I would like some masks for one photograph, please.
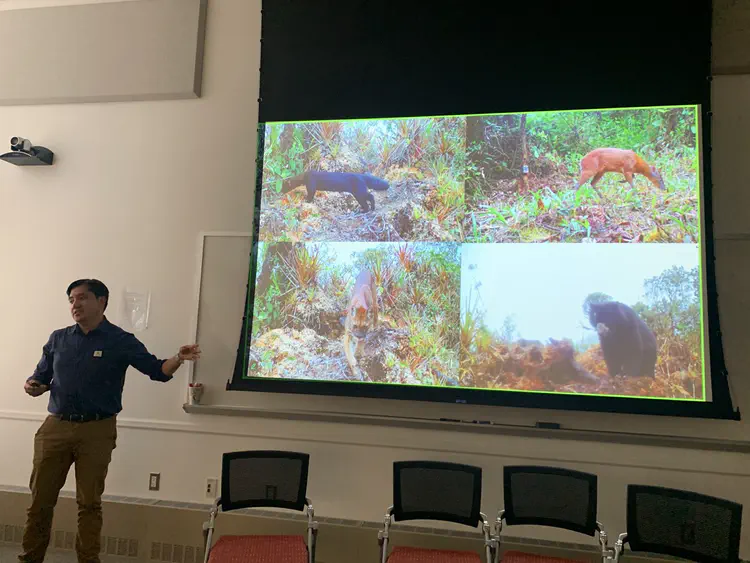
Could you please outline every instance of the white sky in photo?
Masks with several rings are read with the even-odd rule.
[[[694,244],[464,244],[462,248],[461,289],[461,306],[463,312],[470,289],[475,300],[476,287],[479,283],[479,308],[486,311],[485,322],[490,329],[500,331],[507,316],[512,315],[521,338],[545,341],[549,338],[580,340],[587,332],[580,325],[589,326],[581,311],[584,300],[591,293],[602,292],[621,302],[630,305],[644,299],[644,281],[676,265],[691,269],[699,265],[700,247]]]

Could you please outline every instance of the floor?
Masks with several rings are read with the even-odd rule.
[[[64,550],[57,550],[49,549],[44,563],[78,563],[75,552]],[[17,559],[20,546],[9,544],[0,544],[0,563],[17,563]],[[132,558],[108,556],[102,556],[101,563],[146,563]]]

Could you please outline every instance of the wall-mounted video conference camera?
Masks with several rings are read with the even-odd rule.
[[[10,146],[11,152],[0,155],[0,159],[18,166],[31,166],[50,165],[53,163],[54,153],[45,147],[39,146],[34,146],[29,140],[19,136],[13,136],[10,140]]]
[[[26,152],[30,154],[33,146],[29,140],[16,136],[15,136],[10,138],[10,147],[12,151],[19,151]]]

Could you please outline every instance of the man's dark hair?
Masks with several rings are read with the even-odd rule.
[[[97,299],[103,297],[106,299],[104,310],[107,308],[109,299],[109,291],[106,285],[98,279],[80,279],[71,283],[68,287],[66,293],[68,297],[75,288],[85,285],[90,292],[94,294]]]

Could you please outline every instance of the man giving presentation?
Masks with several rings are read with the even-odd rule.
[[[74,325],[54,331],[43,348],[42,356],[33,374],[25,383],[25,392],[34,398],[50,391],[48,416],[35,436],[32,476],[30,480],[31,498],[19,561],[23,563],[42,563],[50,540],[54,508],[71,466],[75,463],[76,495],[78,507],[78,529],[76,548],[79,563],[99,563],[102,511],[101,500],[112,452],[116,444],[116,417],[122,408],[122,396],[126,372],[130,365],[155,381],[168,382],[184,361],[198,360],[201,351],[197,345],[182,346],[176,355],[166,360],[156,359],[135,336],[109,322],[104,314],[109,301],[109,290],[100,280],[82,279],[70,284],[67,290]]]

